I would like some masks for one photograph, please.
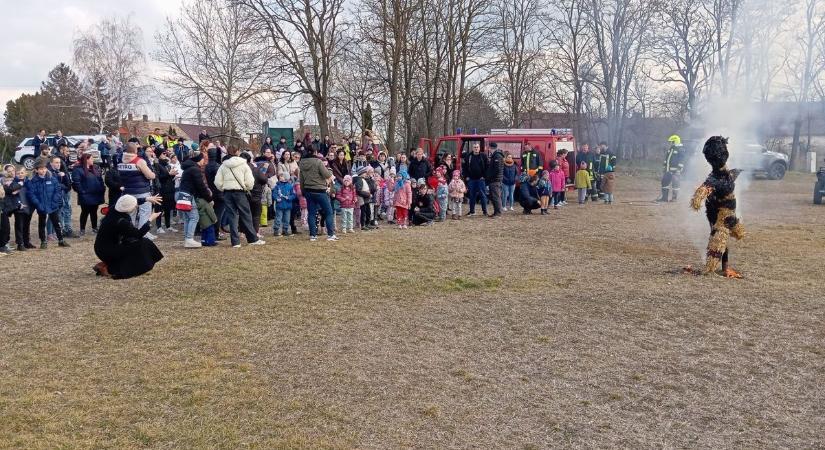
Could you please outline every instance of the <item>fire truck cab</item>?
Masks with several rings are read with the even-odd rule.
[[[554,160],[558,150],[564,149],[568,150],[567,158],[570,166],[570,173],[566,176],[571,179],[575,178],[575,157],[576,148],[575,139],[570,129],[494,129],[487,135],[473,134],[462,134],[460,129],[456,135],[443,136],[435,140],[427,139],[421,139],[419,145],[429,157],[435,166],[447,154],[453,155],[455,167],[459,170],[466,155],[472,152],[473,144],[479,144],[482,152],[489,154],[490,143],[496,143],[498,148],[512,155],[516,163],[521,168],[521,153],[528,145],[541,155],[543,166],[549,168],[549,161]]]

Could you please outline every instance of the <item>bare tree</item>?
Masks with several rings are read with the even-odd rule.
[[[585,105],[590,99],[585,95],[587,84],[594,79],[593,38],[588,21],[587,0],[555,0],[547,28],[551,30],[550,42],[555,63],[550,66],[552,75],[550,82],[551,89],[556,92],[555,100],[573,114],[574,133],[582,139],[588,134],[587,121],[582,121],[585,111]]]
[[[799,57],[789,68],[789,77],[796,79],[798,88],[796,92],[797,110],[794,120],[794,126],[790,162],[791,167],[795,168],[799,166],[802,158],[801,137],[804,116],[807,111],[812,88],[825,68],[825,20],[825,0],[804,0],[804,8],[803,25],[797,34]]]
[[[165,30],[156,35],[157,50],[153,54],[154,59],[164,68],[159,81],[165,86],[164,97],[172,104],[195,112],[199,120],[204,115],[219,123],[226,132],[234,135],[238,132],[257,128],[262,111],[270,112],[272,96],[276,89],[271,80],[278,70],[266,48],[260,46],[263,36],[255,27],[255,22],[249,19],[244,11],[225,0],[184,3],[177,19],[167,19]]]
[[[259,29],[264,30],[268,38],[269,46],[275,55],[275,60],[280,61],[284,67],[278,74],[290,87],[285,91],[293,99],[305,94],[314,109],[322,134],[329,134],[330,100],[333,79],[332,72],[338,60],[343,56],[346,25],[342,16],[344,0],[230,0],[233,4],[243,6],[241,14],[250,14]]]
[[[133,108],[141,104],[147,89],[143,75],[146,60],[143,48],[143,37],[141,27],[134,23],[130,17],[116,17],[105,19],[84,31],[80,31],[73,41],[74,65],[87,84],[96,78],[102,78],[106,87],[114,102],[114,110],[118,116],[122,117]]]
[[[613,148],[620,152],[622,148],[623,127],[627,112],[627,106],[633,81],[638,73],[640,61],[650,46],[651,21],[657,5],[651,0],[588,0],[589,22],[592,28],[597,59],[597,75],[593,84],[603,99],[608,129],[607,139]]]
[[[662,74],[661,82],[678,82],[684,85],[687,92],[687,103],[690,119],[697,116],[697,101],[699,93],[707,81],[708,68],[713,62],[714,24],[712,12],[703,0],[675,0],[662,7],[654,53],[655,61],[661,66]]]
[[[361,0],[361,22],[359,28],[366,31],[360,35],[370,42],[376,50],[375,54],[379,56],[379,60],[374,62],[370,67],[381,67],[381,73],[380,82],[385,88],[388,101],[388,109],[386,117],[386,145],[391,152],[396,151],[397,125],[400,109],[402,84],[404,81],[402,64],[409,55],[408,38],[414,17],[421,5],[420,0]]]
[[[97,73],[91,79],[84,82],[82,91],[82,95],[85,101],[84,109],[98,133],[102,133],[107,130],[115,130],[119,125],[120,117],[116,109],[118,104],[117,98],[110,93],[105,79],[102,74]]]
[[[502,110],[507,122],[514,127],[520,126],[523,111],[537,108],[539,82],[545,71],[543,51],[547,43],[547,36],[542,21],[541,1],[537,0],[495,0],[492,6],[492,33],[495,37],[493,48],[499,59],[493,70],[501,69],[504,75],[495,78],[494,91],[506,106]]]

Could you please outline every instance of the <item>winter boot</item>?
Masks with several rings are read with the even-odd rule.
[[[654,201],[659,202],[668,202],[669,191],[670,190],[666,188],[662,188],[662,193],[660,198]]]
[[[672,193],[671,203],[672,202],[676,202],[678,197],[678,191],[674,190]]]

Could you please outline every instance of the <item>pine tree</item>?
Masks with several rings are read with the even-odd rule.
[[[85,113],[90,119],[96,132],[101,133],[115,130],[119,124],[119,115],[117,112],[117,107],[118,103],[116,97],[110,93],[106,83],[106,79],[99,72],[92,75],[91,79],[86,81],[83,89],[84,103],[84,109]]]
[[[40,92],[45,96],[48,102],[48,110],[41,127],[50,132],[61,130],[67,135],[87,133],[91,127],[91,122],[84,109],[85,102],[83,92],[83,87],[78,77],[67,64],[61,63],[49,72],[47,80],[42,83]]]

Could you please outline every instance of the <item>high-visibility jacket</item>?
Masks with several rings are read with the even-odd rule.
[[[159,135],[151,134],[146,138],[147,145],[149,146],[153,145],[157,146],[162,144],[163,142],[163,137]]]
[[[664,165],[666,172],[677,173],[681,173],[684,167],[682,155],[682,145],[673,145],[667,150]]]

